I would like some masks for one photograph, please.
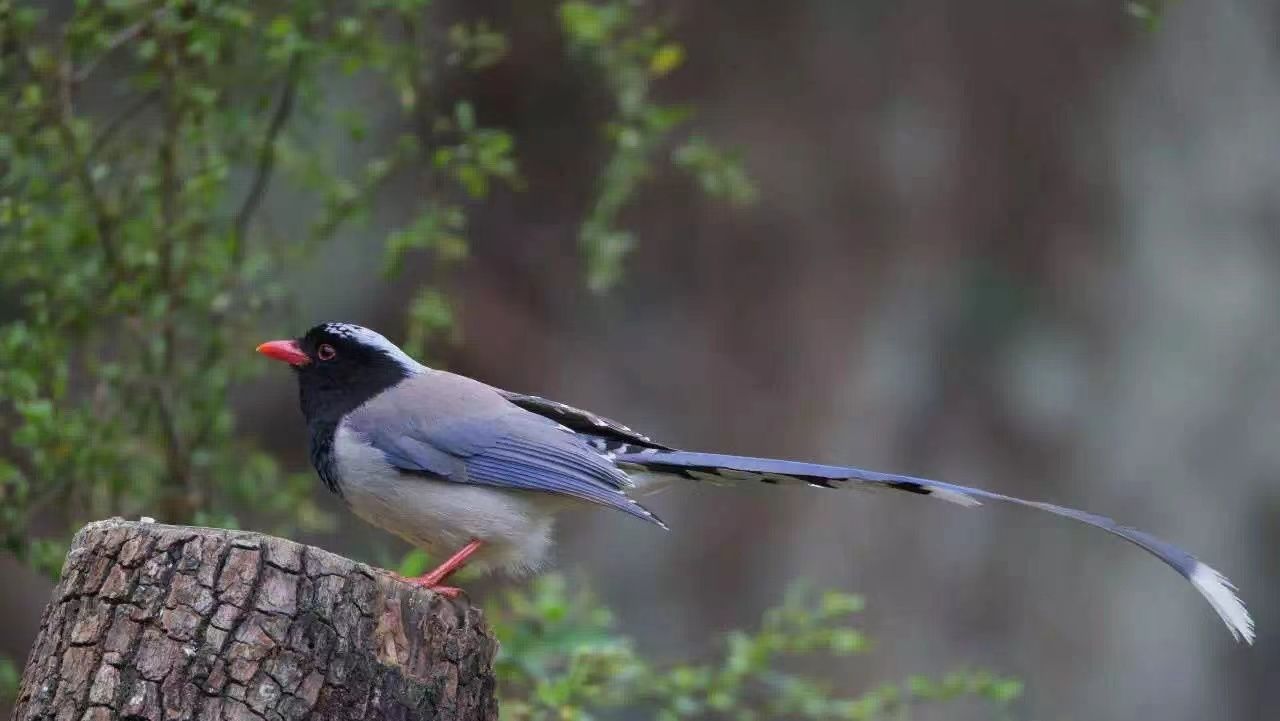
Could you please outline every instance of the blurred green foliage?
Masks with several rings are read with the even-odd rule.
[[[588,721],[621,709],[663,721],[682,719],[795,719],[826,720],[909,719],[913,707],[968,697],[989,703],[998,714],[1007,715],[1008,705],[1022,693],[1021,682],[984,671],[954,671],[937,678],[916,675],[902,682],[882,684],[849,698],[834,695],[830,683],[786,668],[822,656],[855,656],[867,653],[873,645],[848,620],[864,606],[861,597],[835,592],[818,593],[801,586],[791,587],[781,605],[766,612],[757,629],[729,632],[706,659],[659,664],[640,657],[632,640],[615,631],[612,616],[580,583],[572,588],[561,574],[540,577],[527,589],[511,591],[491,601],[485,611],[502,644],[497,666],[502,717],[507,721]]]
[[[636,245],[633,234],[619,227],[619,216],[642,182],[652,174],[656,155],[671,142],[672,133],[692,115],[691,107],[661,104],[651,99],[651,83],[678,68],[685,56],[684,47],[670,38],[660,25],[637,22],[635,4],[621,0],[594,2],[572,0],[559,4],[560,21],[572,53],[586,59],[599,70],[613,94],[616,113],[604,130],[613,152],[600,177],[596,200],[580,227],[580,241],[588,262],[587,278],[590,288],[604,292],[619,280],[625,255]],[[671,153],[673,164],[694,174],[706,193],[740,204],[753,201],[757,190],[734,158],[714,149],[705,139],[696,136],[676,144]]]
[[[0,1],[0,544],[32,567],[56,576],[72,531],[94,517],[154,515],[168,522],[236,527],[242,521],[281,534],[325,528],[333,521],[316,506],[313,474],[289,472],[237,431],[227,397],[235,386],[262,367],[242,339],[256,337],[263,318],[286,311],[289,301],[281,270],[370,216],[384,187],[395,182],[427,189],[411,217],[381,240],[384,273],[394,275],[410,261],[430,264],[436,281],[416,290],[405,317],[408,350],[420,354],[458,332],[443,280],[468,255],[468,217],[497,185],[522,189],[514,136],[483,123],[469,100],[444,93],[443,74],[480,72],[503,60],[509,40],[483,20],[443,25],[426,0],[364,0],[342,4],[237,0],[124,0],[76,2],[70,17],[50,19],[39,2]],[[788,658],[816,653],[859,654],[870,644],[844,620],[861,605],[854,596],[794,593],[754,631],[729,634],[718,657],[666,666],[644,660],[590,595],[551,575],[495,601],[489,611],[504,645],[500,667],[505,719],[587,719],[607,709],[645,708],[660,718],[896,718],[914,703],[972,694],[1002,705],[1019,693],[1017,683],[979,672],[912,680],[841,700],[804,675],[780,670]],[[586,62],[614,100],[614,115],[603,130],[610,154],[579,232],[589,286],[601,291],[616,283],[634,239],[618,218],[663,155],[710,194],[739,204],[753,201],[757,190],[734,158],[698,135],[676,137],[691,109],[654,102],[650,86],[682,65],[687,51],[631,1],[563,2],[556,5],[570,58]],[[266,192],[280,185],[312,220],[305,232],[271,227],[260,214]],[[357,84],[374,101],[356,108],[334,100]],[[9,660],[0,660],[0,689],[13,689],[19,672]],[[406,576],[424,571],[428,559],[415,551],[401,565]]]
[[[1139,21],[1149,30],[1157,29],[1164,13],[1171,0],[1125,0],[1124,5],[1126,13]]]
[[[512,133],[483,124],[472,102],[446,93],[446,75],[481,72],[504,59],[508,37],[484,21],[444,22],[426,0],[364,0],[352,3],[167,0],[78,1],[69,17],[50,18],[41,3],[0,0],[0,300],[0,531],[0,545],[37,569],[55,575],[71,532],[89,518],[150,515],[172,522],[235,526],[247,512],[254,526],[282,533],[326,528],[332,521],[316,506],[311,473],[289,473],[238,433],[226,399],[236,384],[263,367],[244,345],[266,318],[288,310],[282,266],[307,257],[376,209],[381,190],[391,184],[424,189],[412,215],[382,240],[383,270],[391,276],[412,261],[429,270],[406,308],[406,348],[417,355],[456,336],[455,314],[443,282],[468,253],[468,217],[497,185],[523,189]],[[618,118],[607,130],[616,157],[602,173],[598,200],[584,225],[583,242],[593,287],[605,287],[619,272],[615,217],[684,110],[658,107],[647,100],[649,83],[677,68],[685,53],[630,2],[560,3],[568,49],[586,54],[601,83],[618,96]],[[710,193],[740,200],[750,195],[750,182],[726,157],[698,138],[674,150],[676,164],[691,169]],[[260,216],[264,195],[278,185],[311,222],[305,231],[275,228]]]
[[[16,700],[20,677],[20,670],[11,658],[0,658],[0,706],[10,705]]]

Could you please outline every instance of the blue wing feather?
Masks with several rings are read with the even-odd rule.
[[[355,413],[348,422],[395,467],[407,472],[427,474],[445,480],[509,489],[560,494],[599,504],[663,525],[652,513],[625,495],[624,490],[632,484],[625,473],[587,445],[585,441],[539,416],[518,411],[492,417],[458,418],[424,428],[419,424],[386,424]]]

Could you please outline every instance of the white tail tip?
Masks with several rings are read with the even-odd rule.
[[[1207,600],[1229,629],[1233,637],[1238,641],[1242,639],[1251,646],[1255,638],[1254,623],[1243,603],[1235,593],[1235,586],[1224,576],[1203,562],[1198,562],[1188,579]]]

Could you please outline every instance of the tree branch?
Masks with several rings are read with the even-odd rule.
[[[69,157],[73,173],[89,206],[107,264],[118,278],[123,274],[114,234],[114,220],[100,195],[92,176],[88,156],[81,152],[72,125],[74,114],[70,89],[71,83],[71,65],[65,60],[58,65],[57,76],[58,105],[53,117],[66,153]]]
[[[243,259],[245,239],[249,223],[259,207],[270,181],[275,162],[275,144],[291,113],[301,66],[300,57],[296,52],[290,60],[281,94],[276,109],[269,122],[259,154],[256,171],[249,190],[234,219],[233,228],[234,249],[233,260],[236,265]]]
[[[109,39],[106,46],[99,55],[68,75],[73,84],[79,84],[85,81],[96,69],[106,57],[133,40],[145,30],[166,8],[163,7],[154,11],[147,17],[121,30]]]
[[[183,111],[178,96],[178,65],[181,55],[181,48],[171,47],[162,52],[160,63],[168,98],[157,159],[160,182],[160,210],[158,235],[160,256],[159,285],[169,300],[161,324],[161,334],[163,341],[161,365],[156,394],[166,438],[166,457],[170,484],[182,488],[181,504],[175,502],[176,518],[185,521],[189,520],[199,504],[200,489],[191,471],[190,454],[192,448],[184,444],[171,391],[178,383],[176,376],[177,312],[181,292],[177,266],[178,194],[179,189],[178,156]]]
[[[87,160],[90,161],[100,153],[117,133],[121,131],[126,124],[149,105],[161,97],[159,90],[152,90],[140,96],[123,108],[105,124],[102,131],[93,142],[86,155]]]

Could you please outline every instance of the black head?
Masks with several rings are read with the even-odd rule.
[[[272,341],[259,346],[258,351],[270,357],[289,363],[298,376],[302,410],[308,422],[319,421],[335,422],[381,392],[422,371],[423,367],[380,334],[360,326],[343,323],[323,323],[312,328],[302,337],[296,340]]]

